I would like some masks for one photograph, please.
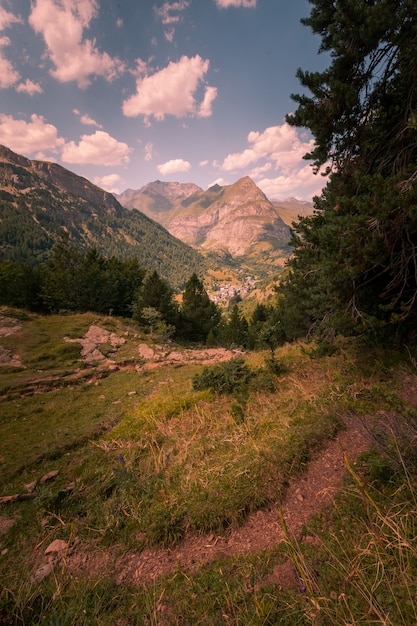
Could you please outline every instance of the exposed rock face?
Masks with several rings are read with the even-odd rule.
[[[110,194],[94,185],[86,179],[77,175],[57,164],[52,162],[31,160],[23,156],[17,154],[4,146],[0,145],[0,162],[17,165],[31,172],[45,182],[47,186],[52,185],[61,190],[66,194],[71,194],[75,197],[80,198],[92,204],[98,204],[115,213],[120,212],[120,206],[116,199]]]
[[[283,222],[274,206],[249,177],[244,177],[233,184],[223,187],[216,185],[205,191],[192,184],[164,183],[157,181],[148,185],[137,192],[128,189],[119,199],[127,206],[139,209],[165,226],[170,233],[182,241],[194,247],[215,251],[225,251],[236,257],[247,254],[255,245],[273,248],[288,244],[290,235],[288,226]],[[152,204],[148,201],[152,195]]]
[[[169,213],[174,207],[178,200],[182,200],[203,191],[200,187],[192,183],[164,182],[157,180],[146,185],[138,190],[128,189],[124,191],[121,195],[117,197],[120,203],[127,208],[139,210],[152,219],[165,226],[170,219]]]

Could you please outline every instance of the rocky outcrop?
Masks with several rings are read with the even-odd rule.
[[[272,249],[288,244],[290,236],[289,227],[284,223],[275,207],[249,177],[244,177],[232,185],[222,186],[216,185],[204,191],[192,184],[166,183],[156,181],[135,192],[128,190],[120,197],[120,201],[133,208],[137,208],[165,226],[172,235],[191,246],[205,250],[226,252],[236,257],[245,255],[255,246],[263,245]],[[152,196],[152,204],[148,201]]]
[[[157,180],[146,185],[138,190],[128,189],[117,197],[120,203],[127,208],[139,210],[165,227],[170,220],[170,213],[178,202],[188,198],[203,191],[200,187],[192,183],[164,182]]]

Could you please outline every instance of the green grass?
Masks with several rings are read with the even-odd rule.
[[[256,352],[245,355],[245,364],[255,376],[235,393],[218,393],[209,389],[193,389],[192,380],[204,373],[204,365],[179,364],[140,372],[130,366],[104,375],[80,362],[80,344],[65,344],[63,337],[81,338],[92,323],[127,337],[127,343],[109,355],[120,364],[139,364],[137,345],[145,341],[138,328],[122,320],[86,315],[40,317],[25,314],[19,335],[1,339],[2,344],[21,355],[26,369],[0,371],[1,496],[25,492],[25,484],[41,478],[49,470],[59,470],[58,478],[37,487],[37,497],[31,501],[0,505],[0,516],[16,520],[13,528],[0,537],[0,577],[5,584],[0,596],[0,624],[116,624],[130,615],[133,624],[315,624],[412,624],[416,622],[415,494],[412,471],[417,462],[410,443],[415,437],[415,411],[400,395],[402,374],[412,372],[413,364],[397,355],[374,351],[364,357],[356,345],[342,341],[333,355],[312,358],[311,346],[286,345],[275,355],[286,367],[277,377],[264,367],[269,354]],[[175,546],[188,532],[223,534],[240,525],[249,513],[268,503],[280,504],[289,479],[303,471],[312,451],[321,448],[351,414],[383,416],[377,423],[396,425],[396,431],[375,431],[375,449],[350,470],[350,478],[335,507],[311,522],[307,533],[316,539],[312,544],[290,538],[267,553],[224,558],[188,573],[180,569],[148,586],[116,585],[117,573],[109,564],[118,556],[153,545]],[[37,582],[32,578],[46,546],[56,538],[77,542],[76,551],[108,555],[101,568],[72,571],[64,559],[49,577]],[[275,566],[292,559],[306,585],[306,592],[284,590],[268,581]],[[391,371],[390,364],[402,363],[402,370]],[[272,385],[258,384],[266,374]]]

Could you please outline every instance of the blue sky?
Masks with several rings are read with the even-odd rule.
[[[307,0],[33,0],[0,0],[0,143],[29,158],[52,160],[110,191],[119,193],[128,188],[136,189],[154,180],[192,182],[206,188],[215,183],[229,184],[248,174],[270,198],[296,197],[307,201],[323,187],[324,178],[314,175],[310,163],[301,158],[311,147],[311,138],[306,130],[289,127],[284,116],[295,109],[289,94],[302,91],[296,75],[297,68],[314,71],[325,69],[326,57],[317,54],[320,42],[299,20],[309,15],[311,6]]]

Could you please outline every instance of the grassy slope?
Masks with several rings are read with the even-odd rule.
[[[193,391],[191,379],[203,366],[187,364],[168,366],[138,373],[133,366],[141,363],[136,346],[146,340],[137,328],[122,321],[89,315],[44,318],[25,314],[19,334],[0,339],[3,346],[21,354],[26,369],[0,369],[0,417],[1,465],[0,496],[25,492],[24,486],[52,470],[59,470],[58,478],[38,487],[37,499],[0,506],[0,517],[16,520],[12,529],[0,538],[0,578],[5,582],[0,601],[0,622],[6,624],[224,624],[371,624],[387,613],[387,624],[413,624],[417,556],[412,543],[416,528],[412,481],[377,454],[370,454],[351,472],[351,480],[335,511],[311,523],[319,544],[301,546],[292,540],[269,552],[226,559],[201,568],[192,576],[181,572],[142,589],[116,585],[116,572],[71,572],[64,561],[44,581],[32,579],[44,548],[55,538],[79,542],[85,550],[126,552],[155,544],[174,545],[188,531],[221,533],[240,524],[247,513],[269,502],[280,502],[289,477],[303,471],[311,449],[320,447],[351,414],[378,415],[402,416],[408,429],[416,414],[399,396],[397,377],[391,367],[400,355],[368,354],[366,359],[347,343],[335,355],[312,359],[301,344],[282,348],[278,356],[288,369],[278,377],[266,369],[262,352],[245,355],[246,363],[257,373],[256,384],[234,395],[216,395],[208,391]],[[79,358],[79,344],[65,343],[63,337],[81,337],[93,323],[124,336],[127,344],[111,355],[121,368],[110,374],[83,364]],[[288,556],[296,565],[307,587],[304,595],[261,583]],[[377,487],[375,492],[361,484],[366,480]],[[129,613],[133,621],[120,621]]]

